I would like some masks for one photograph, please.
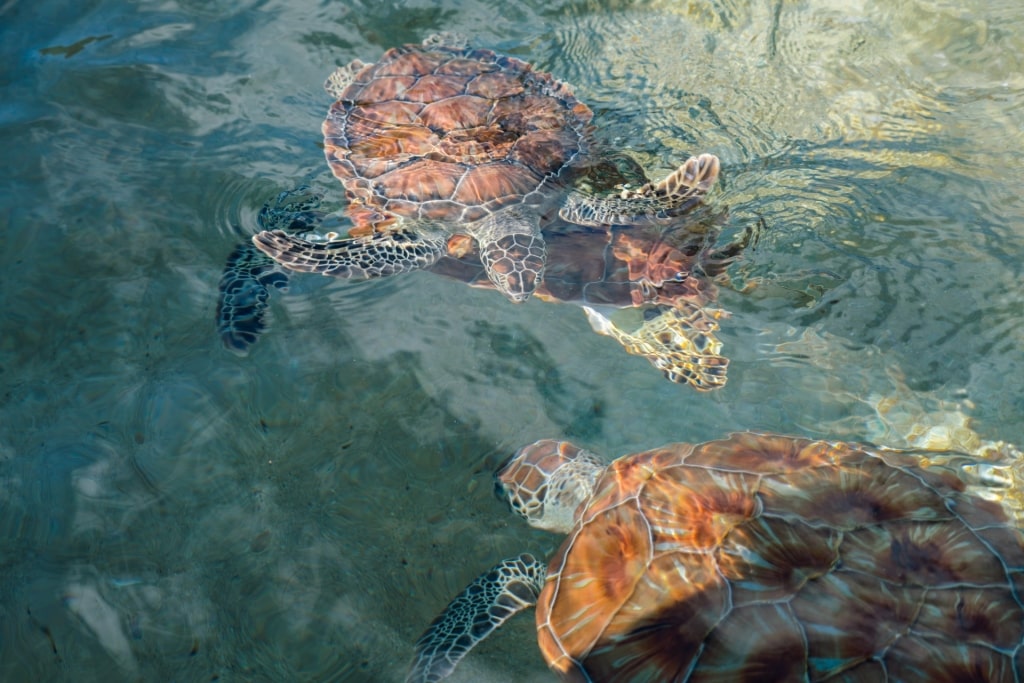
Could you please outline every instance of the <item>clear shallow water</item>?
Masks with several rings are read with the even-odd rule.
[[[1015,3],[579,3],[334,3],[61,3],[0,5],[0,128],[5,162],[0,168],[0,678],[7,680],[401,680],[415,637],[454,593],[492,562],[523,550],[548,553],[558,541],[512,520],[490,494],[490,472],[509,451],[539,437],[568,436],[610,457],[668,441],[708,439],[745,428],[902,444],[913,426],[946,425],[969,447],[974,436],[1023,443],[1022,288],[1024,150],[1024,11]],[[533,301],[523,306],[423,273],[367,284],[296,278],[292,294],[273,300],[273,328],[247,358],[223,351],[212,322],[220,269],[233,246],[254,228],[257,209],[278,192],[306,181],[338,199],[319,150],[319,127],[327,102],[319,85],[333,67],[441,29],[458,30],[479,45],[520,56],[568,81],[594,110],[602,141],[629,151],[656,176],[698,150],[721,156],[724,176],[710,203],[730,211],[722,242],[761,220],[761,240],[730,272],[736,288],[721,293],[723,351],[733,359],[728,386],[711,396],[669,384],[645,362],[591,332],[579,309]],[[549,680],[525,616],[480,647],[454,680]]]

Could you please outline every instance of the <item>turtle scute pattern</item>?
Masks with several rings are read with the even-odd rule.
[[[410,45],[390,49],[376,64],[352,63],[326,87],[337,97],[323,125],[325,157],[335,176],[344,183],[350,203],[348,212],[357,225],[350,236],[389,229],[397,216],[464,223],[474,222],[502,207],[521,201],[574,160],[584,147],[584,132],[592,117],[590,109],[576,99],[569,87],[545,73],[533,71],[528,63],[483,49],[440,45],[429,47]]]
[[[591,499],[578,512],[577,524],[549,565],[549,577],[537,604],[538,641],[545,658],[555,671],[571,681],[1024,681],[1024,536],[998,500],[986,500],[964,473],[977,463],[967,457],[867,449],[853,445],[747,433],[697,446],[678,444],[619,459],[599,479]]]

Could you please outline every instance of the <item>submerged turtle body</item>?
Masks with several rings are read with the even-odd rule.
[[[708,307],[717,297],[716,279],[746,246],[748,236],[718,250],[713,247],[718,231],[716,226],[698,225],[691,222],[666,229],[661,226],[637,226],[626,228],[583,228],[556,221],[546,229],[547,263],[544,277],[534,294],[540,300],[581,305],[596,332],[616,338],[628,352],[645,357],[671,381],[689,384],[699,390],[717,389],[726,383],[728,359],[720,355],[721,343],[715,336],[721,311]],[[494,287],[475,251],[454,240],[450,242],[450,254],[431,266],[430,271],[483,289]],[[612,323],[604,313],[624,308],[643,308],[646,317],[637,330],[627,331]]]
[[[744,433],[700,445],[676,444],[620,458],[605,468],[595,456],[567,442],[541,441],[523,449],[497,474],[499,493],[535,526],[568,534],[549,564],[524,555],[497,565],[458,596],[419,641],[410,682],[441,681],[469,649],[510,616],[536,601],[538,641],[547,664],[566,681],[1020,681],[1024,675],[1024,541],[1019,519],[1022,466],[1019,457],[988,461],[958,454],[894,450],[765,434]]]
[[[708,154],[693,157],[659,183],[647,183],[606,196],[594,196],[575,187],[575,180],[596,162],[589,136],[592,111],[577,99],[569,86],[519,60],[486,50],[429,41],[422,45],[408,45],[387,51],[377,63],[367,65],[357,61],[338,70],[325,85],[335,100],[323,125],[325,154],[330,168],[346,189],[347,213],[353,224],[346,237],[315,240],[281,230],[264,230],[252,239],[256,247],[289,269],[347,278],[380,277],[430,266],[450,251],[449,240],[466,235],[476,243],[478,257],[494,287],[517,303],[529,298],[543,281],[547,256],[545,227],[555,219],[584,226],[665,224],[698,204],[714,184],[719,172],[718,158]]]
[[[544,277],[533,295],[545,301],[600,307],[622,308],[649,305],[672,305],[681,300],[688,300],[699,306],[710,304],[717,297],[717,287],[714,281],[746,246],[745,239],[721,249],[713,248],[719,229],[713,224],[719,218],[713,215],[708,222],[696,223],[691,221],[670,227],[652,226],[584,228],[558,221],[546,227],[547,264]],[[484,266],[472,245],[452,239],[449,243],[449,254],[431,267],[430,271],[480,288],[493,289],[494,285],[487,277]]]

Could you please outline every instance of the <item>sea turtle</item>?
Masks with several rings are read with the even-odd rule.
[[[717,297],[717,280],[726,280],[725,270],[756,237],[756,229],[747,229],[728,244],[716,245],[723,213],[707,213],[698,217],[690,216],[667,226],[605,226],[598,228],[574,225],[554,218],[546,227],[547,267],[534,295],[543,301],[572,303],[582,306],[594,330],[617,339],[629,353],[644,356],[671,381],[687,383],[701,391],[719,388],[726,383],[728,359],[720,355],[721,344],[714,333],[724,312],[706,305]],[[259,216],[260,225],[280,225],[302,231],[305,239],[324,241],[322,221],[331,218],[317,209],[321,197],[305,188],[280,194],[275,203],[264,206]],[[473,286],[495,289],[472,239],[458,234],[450,239],[446,254],[424,269]],[[628,178],[643,179],[643,170],[625,157],[606,160],[587,181],[592,188]],[[642,311],[643,319],[635,329],[628,330],[611,321],[615,309],[632,308]],[[270,263],[263,263],[264,277],[279,278],[284,275]]]
[[[944,452],[884,449],[862,445],[746,432],[699,445],[675,444],[619,458],[606,467],[595,455],[567,442],[543,440],[521,449],[496,475],[496,492],[534,526],[569,535],[547,565],[527,553],[494,566],[458,595],[419,639],[408,683],[434,682],[445,678],[468,651],[512,615],[536,603],[537,638],[546,663],[565,681],[1024,681],[1024,537],[1020,524],[1024,465],[1011,447],[989,459]]]
[[[667,227],[651,226],[584,228],[556,221],[546,228],[547,267],[533,296],[545,301],[580,304],[595,331],[616,338],[628,352],[645,357],[671,381],[689,384],[699,390],[712,390],[725,385],[728,360],[720,354],[721,342],[713,335],[724,312],[706,306],[717,297],[716,281],[749,243],[754,232],[748,231],[731,243],[715,248],[718,216],[711,216],[707,222],[688,221]],[[428,270],[475,286],[494,288],[477,253],[470,248],[449,249],[450,253],[433,264]],[[629,331],[611,321],[610,315],[616,308],[641,308],[644,319],[637,329]]]
[[[252,239],[256,247],[289,269],[347,278],[380,277],[427,267],[448,252],[450,239],[464,234],[477,242],[479,256],[493,285],[515,303],[526,300],[542,282],[546,258],[544,227],[556,217],[580,226],[664,224],[698,204],[716,182],[721,164],[711,153],[692,157],[662,180],[619,189],[614,195],[584,193],[576,182],[599,158],[590,134],[591,110],[577,99],[568,85],[518,59],[466,46],[448,36],[390,49],[374,65],[356,61],[335,71],[324,86],[334,99],[322,128],[328,165],[347,190],[346,213],[354,225],[342,239],[315,240],[284,230],[263,230]]]

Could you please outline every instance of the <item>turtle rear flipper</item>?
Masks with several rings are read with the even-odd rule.
[[[613,337],[631,354],[644,356],[672,382],[688,384],[700,391],[709,391],[724,386],[727,379],[728,359],[720,355],[721,343],[713,334],[719,327],[710,312],[683,300],[664,310],[659,316],[647,321],[635,332],[629,333],[618,328],[606,317],[589,306],[583,308],[594,331],[600,334]]]
[[[345,66],[339,66],[329,75],[324,84],[324,89],[333,99],[337,100],[341,99],[347,87],[354,82],[358,73],[368,65],[360,60],[356,59]]]
[[[460,593],[430,625],[415,645],[415,657],[405,683],[435,683],[448,677],[462,658],[482,640],[515,614],[534,605],[545,581],[546,565],[529,554],[523,554],[515,558],[503,560],[475,580]]]
[[[260,232],[253,237],[253,242],[258,249],[290,270],[320,274],[333,277],[357,279],[377,278],[428,267],[446,252],[446,235],[429,231],[423,233],[401,230],[373,233],[363,236],[316,243],[279,230]]]
[[[691,157],[675,171],[657,183],[648,183],[635,190],[625,190],[614,196],[599,197],[576,192],[568,195],[559,215],[566,221],[580,225],[588,226],[656,224],[670,220],[688,211],[701,202],[716,182],[720,171],[720,163],[716,155],[702,154],[697,157]]]

